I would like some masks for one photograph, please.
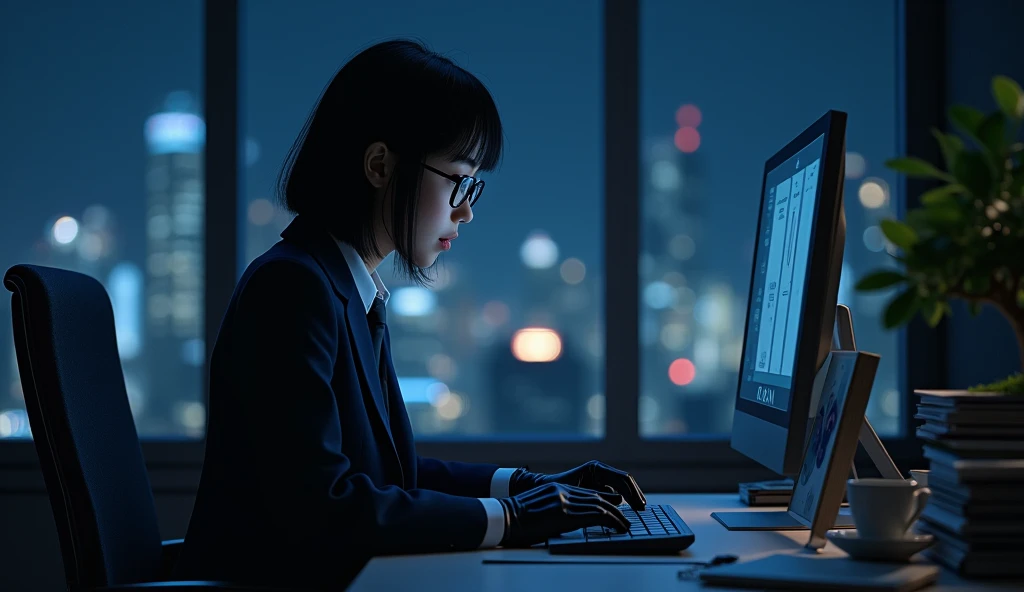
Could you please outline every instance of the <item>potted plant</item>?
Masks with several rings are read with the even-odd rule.
[[[973,316],[986,304],[1001,312],[1015,333],[1020,357],[1020,369],[1024,371],[1024,168],[1022,162],[1024,143],[1016,142],[1024,114],[1024,94],[1016,81],[1000,75],[993,79],[992,90],[998,109],[987,114],[968,106],[952,106],[949,111],[949,121],[964,137],[932,130],[944,159],[944,169],[912,156],[888,160],[885,166],[905,175],[938,180],[940,184],[921,195],[921,206],[908,211],[904,220],[886,219],[879,223],[884,236],[896,249],[900,269],[877,269],[855,284],[858,291],[898,290],[885,309],[883,323],[886,328],[900,327],[920,313],[932,328],[952,310],[949,303],[954,299],[965,300]],[[971,390],[1024,393],[1024,375],[1018,373],[998,383],[979,386]]]

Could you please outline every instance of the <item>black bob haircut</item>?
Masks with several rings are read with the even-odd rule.
[[[277,182],[278,198],[289,211],[323,224],[337,239],[351,244],[363,258],[384,256],[374,237],[374,188],[365,177],[363,166],[365,150],[374,142],[381,141],[396,154],[396,164],[387,189],[394,191],[391,220],[386,222],[397,254],[395,263],[413,281],[423,286],[431,279],[412,261],[419,187],[424,170],[420,164],[429,156],[441,156],[453,161],[464,160],[477,164],[483,171],[492,171],[501,159],[503,131],[494,99],[481,81],[447,57],[428,49],[423,43],[399,38],[369,46],[341,67],[325,88],[288,155]]]

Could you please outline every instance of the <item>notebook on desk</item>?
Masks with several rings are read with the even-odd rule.
[[[809,555],[777,554],[760,559],[746,562],[709,568],[700,573],[701,582],[712,585],[739,587],[751,587],[760,589],[873,590],[900,592],[914,591],[934,583],[940,573],[936,565],[876,563],[854,561],[845,556],[829,557],[818,557]]]

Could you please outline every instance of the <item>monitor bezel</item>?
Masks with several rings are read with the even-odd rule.
[[[762,189],[757,221],[757,238],[752,261],[740,367],[735,396],[735,413],[743,413],[787,430],[786,443],[782,466],[768,468],[788,475],[801,458],[805,441],[813,383],[831,348],[835,309],[835,298],[841,273],[841,265],[834,265],[835,249],[845,248],[835,239],[844,240],[839,228],[843,205],[843,173],[845,157],[845,137],[847,113],[831,109],[766,161],[762,177]],[[794,372],[788,409],[783,411],[741,398],[740,394],[747,369],[743,361],[746,357],[752,313],[759,255],[764,247],[759,242],[764,213],[764,203],[769,173],[812,143],[818,136],[823,136],[824,151],[819,184],[816,190],[813,214],[816,219],[811,231],[811,257],[804,285],[805,305],[800,319]],[[822,199],[833,194],[835,199]]]

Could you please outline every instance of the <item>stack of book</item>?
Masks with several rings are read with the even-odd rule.
[[[925,421],[917,430],[917,435],[924,443],[924,457],[929,460],[928,486],[932,494],[916,528],[919,532],[930,533],[936,538],[936,544],[925,552],[929,557],[966,577],[1024,577],[1024,396],[960,391],[917,391],[919,402],[916,418]]]
[[[770,480],[746,483],[741,483],[739,487],[740,501],[749,506],[789,506],[795,484],[792,479],[781,479],[779,480]]]

